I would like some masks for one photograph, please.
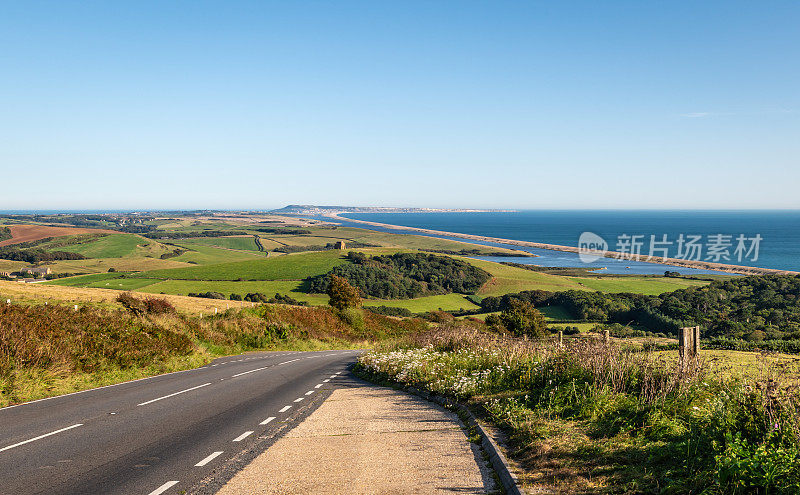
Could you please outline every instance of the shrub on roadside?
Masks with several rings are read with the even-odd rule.
[[[209,292],[195,293],[189,293],[188,296],[191,297],[206,298],[211,299],[224,300],[228,298],[225,295],[221,293],[213,291],[207,291]]]
[[[155,298],[151,297],[145,299],[144,302],[147,313],[154,314],[175,313],[175,308],[170,302],[163,298]]]
[[[353,286],[344,278],[330,273],[327,291],[329,298],[329,305],[337,310],[342,311],[348,308],[357,307],[361,305],[361,300],[358,289]]]
[[[143,299],[138,298],[129,292],[122,292],[116,299],[124,308],[135,315],[154,314],[175,313],[175,307],[164,298],[158,298],[150,297]]]

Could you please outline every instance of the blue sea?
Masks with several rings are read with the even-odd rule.
[[[651,247],[656,249],[652,254],[661,257],[666,249],[668,256],[749,266],[800,271],[800,210],[764,211],[665,211],[641,210],[635,211],[527,210],[518,212],[458,213],[374,213],[346,214],[349,218],[389,224],[552,244],[576,246],[582,233],[591,232],[605,240],[609,250],[633,250],[638,244],[638,251],[647,257]],[[590,264],[582,263],[577,254],[531,248],[511,247],[523,249],[539,256],[535,258],[497,259],[503,261],[514,261],[545,266],[579,266],[605,269],[609,273],[659,274],[668,269],[686,274],[709,273],[713,272],[641,262],[625,261],[602,258]],[[682,253],[678,253],[681,234],[682,238]],[[363,224],[351,223],[348,225],[365,228]],[[392,231],[388,229],[368,227],[374,230]]]

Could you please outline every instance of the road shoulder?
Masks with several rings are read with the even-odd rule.
[[[296,427],[284,435],[225,484],[218,493],[222,495],[249,494],[352,493],[356,494],[389,493],[447,493],[482,494],[495,492],[494,481],[477,445],[470,442],[459,418],[452,412],[419,398],[393,389],[376,386],[355,378],[350,378],[337,384],[340,388],[334,390],[324,403]]]

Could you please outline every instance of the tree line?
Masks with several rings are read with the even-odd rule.
[[[19,249],[9,246],[4,247],[0,247],[0,259],[25,262],[33,264],[42,262],[64,260],[82,260],[87,258],[79,253],[59,251],[46,251],[42,249]]]
[[[326,274],[307,278],[305,282],[308,291],[314,293],[327,293],[332,274],[344,278],[351,285],[359,289],[363,296],[387,299],[400,299],[420,297],[428,295],[454,293],[473,294],[491,277],[489,273],[464,261],[450,257],[421,253],[402,253],[370,257],[360,252],[350,251],[346,257],[349,262],[336,267]]]
[[[560,306],[577,320],[638,325],[652,331],[676,334],[679,327],[701,325],[704,337],[722,337],[757,341],[781,339],[800,339],[800,276],[769,275],[738,277],[723,281],[717,281],[705,286],[690,287],[655,296],[626,293],[613,294],[572,290],[563,292],[549,292],[537,290],[484,298],[480,303],[483,312],[501,311],[510,306],[512,300],[526,301],[537,307]]]

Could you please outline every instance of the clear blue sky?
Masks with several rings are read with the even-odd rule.
[[[0,1],[0,209],[59,208],[267,208],[296,203],[454,207],[581,208],[800,208],[800,2],[675,2],[331,1],[127,1]]]

